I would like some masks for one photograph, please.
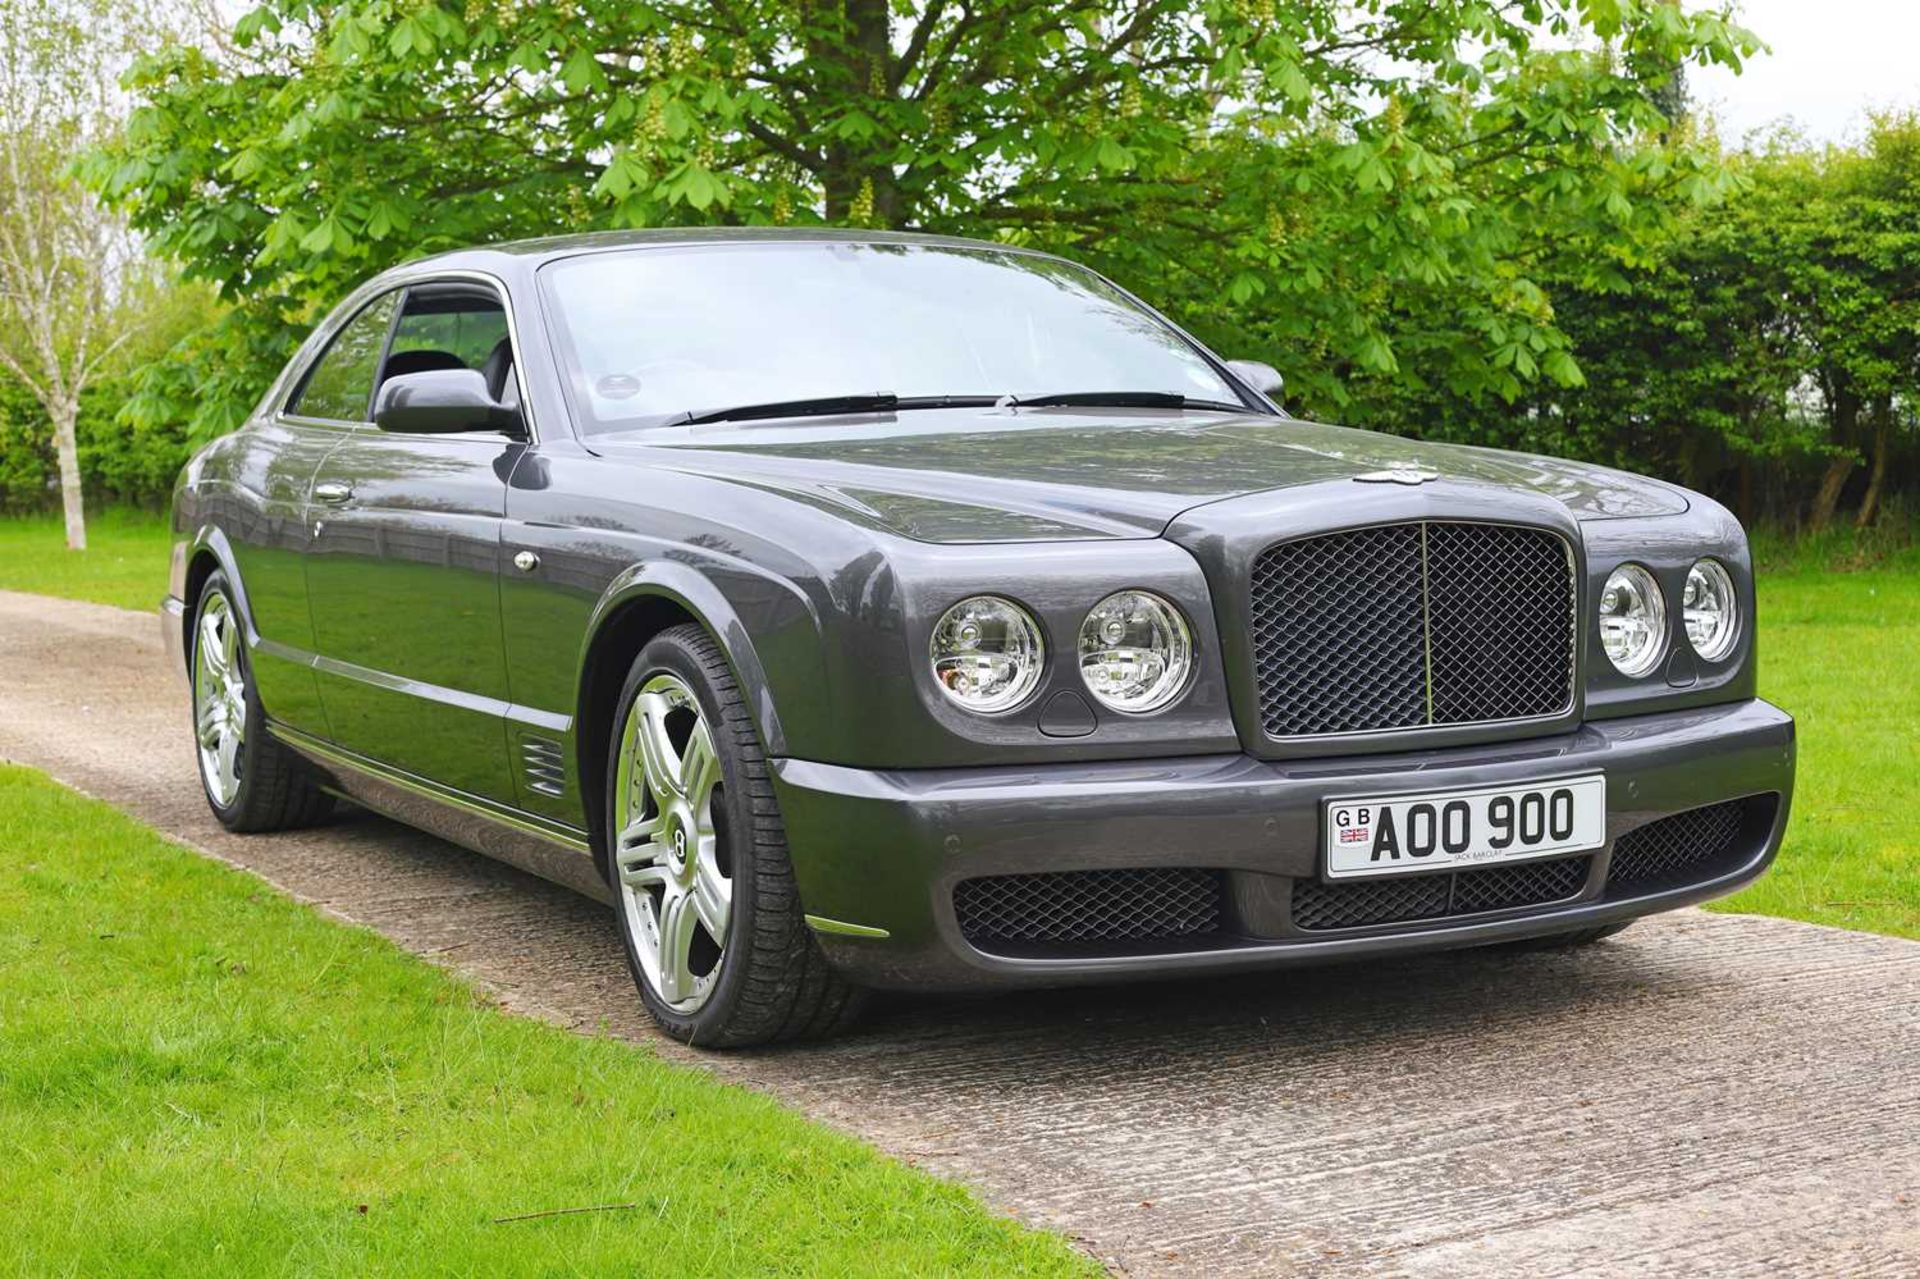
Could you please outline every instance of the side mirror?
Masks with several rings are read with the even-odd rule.
[[[375,398],[374,423],[382,430],[405,433],[436,434],[483,430],[497,431],[518,436],[525,430],[519,409],[501,404],[491,396],[483,373],[472,369],[443,369],[396,375],[383,382]]]
[[[1277,400],[1284,388],[1284,377],[1269,364],[1260,361],[1236,359],[1227,361],[1227,367],[1240,379],[1261,394]]]

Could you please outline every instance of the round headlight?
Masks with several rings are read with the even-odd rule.
[[[934,678],[941,690],[953,703],[976,713],[990,714],[1010,710],[1025,701],[1040,681],[1044,660],[1044,647],[1039,626],[1032,616],[1012,601],[992,596],[971,596],[944,612],[933,630],[930,653]]]
[[[1692,566],[1685,583],[1683,599],[1683,623],[1690,644],[1701,658],[1708,661],[1721,661],[1731,652],[1738,633],[1738,606],[1731,577],[1723,565],[1713,559],[1701,559]]]
[[[1143,591],[1121,591],[1102,600],[1088,614],[1079,632],[1078,655],[1081,677],[1089,692],[1102,704],[1121,712],[1142,713],[1160,709],[1180,694],[1193,665],[1190,631],[1178,608],[1163,598]]]
[[[1603,649],[1613,664],[1623,675],[1645,676],[1658,662],[1664,653],[1666,630],[1666,605],[1659,587],[1649,571],[1637,565],[1627,564],[1615,570],[1606,581],[1599,603],[1599,620]]]

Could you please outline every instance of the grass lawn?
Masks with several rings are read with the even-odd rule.
[[[755,1094],[666,1063],[625,1043],[589,1038],[498,1011],[466,985],[368,932],[330,921],[241,873],[175,846],[114,810],[20,768],[0,766],[0,1196],[0,1272],[11,1274],[873,1274],[1095,1274],[1097,1269],[1058,1240],[989,1214],[963,1190],[892,1162]],[[605,1204],[614,1210],[525,1217]]]
[[[1854,572],[1832,572],[1824,555],[1785,559],[1760,576],[1760,685],[1762,694],[1796,715],[1799,736],[1796,793],[1789,833],[1773,870],[1753,887],[1715,906],[1920,938],[1920,713],[1920,547],[1888,555],[1877,567]]]
[[[88,513],[88,550],[72,552],[65,547],[64,526],[58,516],[0,519],[0,588],[92,601],[148,612],[156,610],[167,588],[170,541],[166,517],[137,511],[112,509]]]

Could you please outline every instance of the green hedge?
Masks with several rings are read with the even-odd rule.
[[[127,378],[101,382],[85,394],[77,432],[84,491],[89,503],[158,508],[168,502],[174,479],[189,453],[184,423],[131,428],[116,421],[117,412],[127,392]],[[0,373],[0,513],[23,514],[57,509],[60,502],[57,466],[49,422],[34,397],[15,378]]]

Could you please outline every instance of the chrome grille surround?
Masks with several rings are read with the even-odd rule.
[[[1428,520],[1387,524],[1281,541],[1253,559],[1249,597],[1253,662],[1262,729],[1271,740],[1387,733],[1560,718],[1572,711],[1577,683],[1578,593],[1576,561],[1569,540],[1551,529],[1491,522]]]

